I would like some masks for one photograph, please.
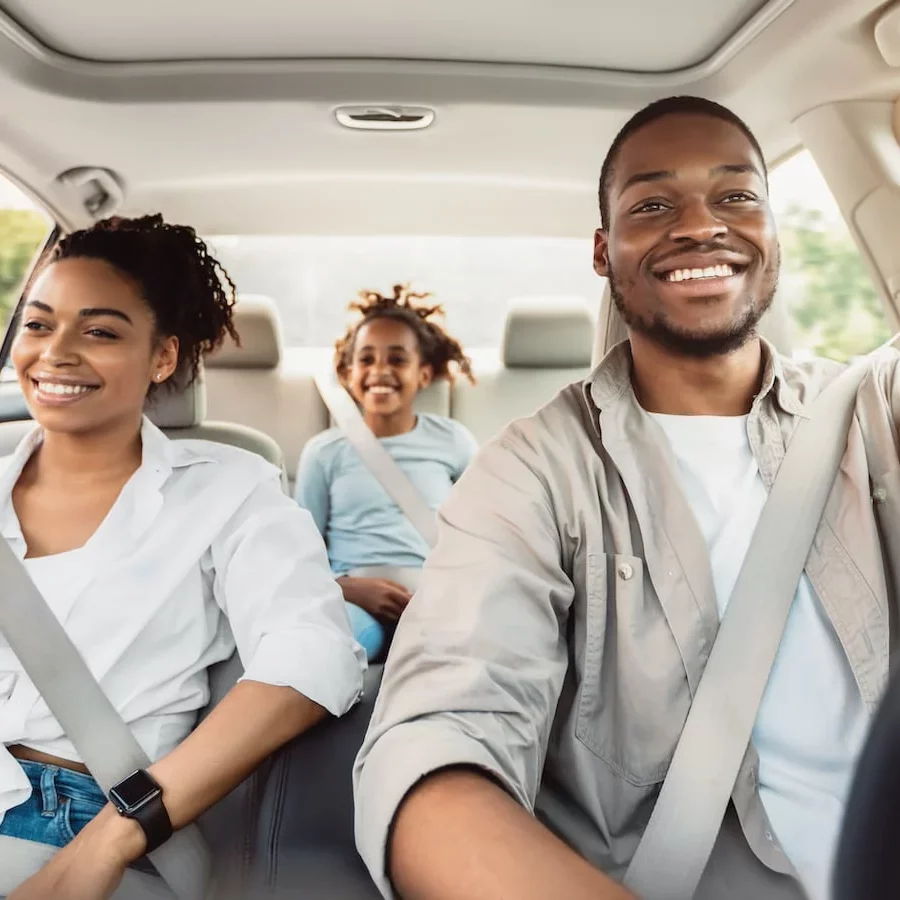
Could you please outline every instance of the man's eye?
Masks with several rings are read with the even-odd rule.
[[[668,208],[668,205],[661,201],[657,200],[652,200],[650,201],[646,201],[640,204],[632,210],[635,213],[649,213],[661,211]]]
[[[749,202],[755,202],[757,198],[754,195],[747,192],[740,191],[728,194],[722,201],[726,203]]]

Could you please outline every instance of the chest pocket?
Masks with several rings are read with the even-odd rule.
[[[663,781],[690,707],[690,694],[681,655],[640,558],[629,555],[595,555],[588,558],[584,664],[577,697],[576,737],[620,777],[639,787]]]

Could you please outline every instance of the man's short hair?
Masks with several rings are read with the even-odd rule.
[[[613,141],[602,166],[599,184],[599,200],[601,219],[601,227],[608,228],[610,222],[608,191],[615,164],[622,145],[626,139],[645,126],[668,115],[686,114],[705,115],[731,123],[743,132],[759,156],[766,175],[765,158],[761,148],[753,133],[743,120],[726,107],[708,99],[691,96],[674,96],[655,101],[638,112],[623,126]]]

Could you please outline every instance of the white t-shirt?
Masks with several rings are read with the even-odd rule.
[[[853,770],[869,724],[863,701],[838,638],[809,580],[803,574],[753,732],[753,743],[760,757],[760,795],[777,840],[793,864],[812,900],[829,898],[831,868]],[[747,437],[747,417],[672,416],[652,414],[668,438],[676,460],[680,483],[707,542],[720,619],[726,608],[767,494]]]

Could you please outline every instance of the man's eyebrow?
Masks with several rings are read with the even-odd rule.
[[[758,167],[750,163],[745,163],[741,164],[725,164],[715,167],[711,171],[712,174],[754,174],[761,178],[763,177]]]
[[[636,173],[628,178],[622,188],[622,193],[634,184],[651,183],[668,179],[673,179],[677,177],[677,173],[672,170],[656,170]],[[763,177],[758,167],[750,163],[723,164],[712,168],[709,173],[716,175],[727,174],[754,174],[761,178]]]
[[[676,173],[671,170],[659,170],[655,171],[640,172],[633,175],[628,178],[622,188],[622,193],[633,185],[641,183],[650,183],[676,177]]]
[[[133,324],[131,318],[125,313],[120,310],[109,308],[84,308],[79,311],[79,317],[84,318],[107,316],[122,319],[129,324]]]

